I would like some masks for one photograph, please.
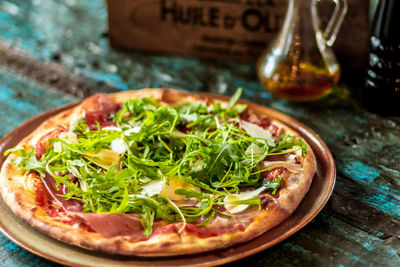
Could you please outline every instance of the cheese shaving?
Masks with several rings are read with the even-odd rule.
[[[117,138],[112,141],[110,145],[112,151],[113,151],[121,155],[121,154],[125,153],[128,149],[128,146],[124,140],[120,138]]]
[[[161,193],[164,185],[165,180],[156,180],[158,181],[153,181],[143,186],[142,187],[141,195],[145,195],[149,197],[151,197],[157,194]]]
[[[271,146],[275,146],[275,141],[273,138],[271,133],[263,128],[255,124],[253,124],[249,122],[241,120],[241,128],[242,128],[252,137],[261,138],[264,140],[259,140],[264,143],[267,142],[268,145]]]
[[[224,198],[224,206],[228,212],[233,213],[238,213],[247,209],[249,205],[245,204],[232,204],[231,202],[242,200],[247,200],[259,195],[259,194],[267,188],[263,186],[259,188],[251,191],[247,191],[236,194],[233,194]]]

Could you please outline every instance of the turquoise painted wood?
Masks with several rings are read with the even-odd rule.
[[[7,69],[0,67],[0,90],[1,120],[0,135],[3,136],[28,119],[45,111],[53,109],[59,106],[65,105],[69,103],[76,102],[78,98],[58,91],[54,89],[44,87],[36,82],[28,79]]]
[[[354,80],[345,81],[327,98],[311,104],[294,104],[273,98],[257,80],[253,64],[228,61],[148,54],[137,52],[126,53],[110,49],[107,44],[106,10],[103,1],[77,0],[0,0],[0,112],[0,137],[31,117],[37,114],[61,105],[75,101],[87,93],[74,91],[75,97],[63,91],[64,87],[59,84],[52,86],[60,77],[49,77],[47,64],[54,64],[63,69],[71,81],[68,86],[82,86],[76,82],[76,76],[88,81],[87,86],[102,91],[135,89],[147,87],[170,87],[192,91],[204,91],[230,95],[239,87],[244,88],[244,98],[274,108],[299,120],[318,133],[331,149],[337,165],[337,184],[327,207],[304,229],[292,237],[271,249],[239,262],[239,264],[286,266],[400,266],[400,117],[382,117],[364,110],[357,99],[358,95]],[[0,234],[0,260],[4,266],[49,266],[53,264],[27,252]],[[19,56],[13,56],[14,51],[23,51]]]

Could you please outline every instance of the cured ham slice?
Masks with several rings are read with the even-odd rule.
[[[141,216],[133,214],[112,214],[90,213],[82,213],[82,203],[76,200],[72,199],[67,200],[58,194],[65,194],[68,192],[68,188],[64,184],[59,184],[59,189],[57,189],[55,180],[48,174],[46,177],[41,179],[45,189],[44,191],[42,186],[39,193],[42,197],[40,198],[41,202],[45,202],[48,200],[55,200],[62,208],[67,213],[79,216],[85,223],[89,227],[96,232],[107,238],[124,235],[131,236],[140,234],[140,237],[144,238],[143,231],[141,224]],[[50,210],[54,212],[54,208]]]
[[[51,198],[55,200],[65,211],[72,212],[81,212],[82,210],[82,203],[77,200],[71,199],[67,200],[59,195],[68,193],[68,188],[63,184],[59,184],[58,191],[57,189],[56,182],[48,173],[45,178],[41,178],[43,184],[46,189],[46,193],[49,195],[47,199]]]
[[[46,151],[46,147],[47,147],[51,145],[49,141],[47,141],[51,138],[57,137],[63,132],[67,131],[69,129],[65,128],[59,127],[49,132],[42,136],[39,140],[39,142],[34,145],[34,152],[37,160],[40,160],[43,155],[44,155]]]
[[[96,121],[102,126],[107,126],[114,125],[110,119],[110,115],[116,112],[121,109],[121,105],[117,103],[110,97],[104,94],[95,94],[86,101],[84,102],[83,109],[85,113],[84,118],[91,131],[97,129]]]
[[[117,236],[129,236],[136,235],[140,234],[144,239],[143,231],[143,227],[141,225],[141,216],[134,214],[112,214],[90,213],[77,213],[77,215],[84,219],[88,226],[89,226],[96,232],[107,238],[111,238]]]

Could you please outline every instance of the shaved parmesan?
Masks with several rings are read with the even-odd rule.
[[[102,130],[116,131],[120,131],[118,132],[122,131],[121,128],[113,126],[106,126],[108,127],[103,127]]]
[[[193,165],[192,166],[191,170],[194,171],[199,171],[203,169],[205,169],[203,168],[207,165],[206,164],[203,160],[200,159],[200,160],[195,161]]]
[[[265,153],[266,151],[256,144],[253,143],[246,149],[245,154],[248,155],[261,155]]]
[[[163,180],[156,180],[158,181],[153,181],[143,186],[142,185],[142,189],[141,194],[146,196],[151,197],[157,194],[160,194],[162,191],[164,184],[165,181]]]
[[[54,150],[54,152],[59,153],[63,152],[62,151],[61,142],[54,142],[53,146]]]
[[[130,135],[132,133],[139,133],[141,129],[141,128],[140,126],[136,126],[134,127],[124,131],[125,136],[126,135]]]
[[[76,144],[78,143],[77,136],[74,132],[63,132],[59,134],[58,138],[62,139],[63,140],[68,143],[72,144]],[[53,144],[54,152],[59,153],[63,152],[62,151],[62,143],[60,142],[56,142]]]
[[[275,141],[273,138],[271,133],[263,128],[255,124],[250,123],[242,120],[241,123],[241,128],[242,128],[252,137],[261,138],[265,140],[260,140],[261,142],[265,143],[265,141],[266,141],[269,146],[275,146]]]
[[[81,179],[81,175],[77,168],[71,164],[67,165],[67,167],[68,171],[74,175],[76,177],[80,179]],[[81,189],[82,188],[84,192],[88,192],[83,188],[85,186],[81,185]]]
[[[110,145],[112,151],[113,151],[119,154],[122,154],[126,152],[127,149],[128,151],[128,146],[124,140],[120,138],[117,138],[112,141]]]
[[[186,137],[187,135],[186,134],[182,132],[177,130],[173,130],[171,134],[171,135],[181,137]]]
[[[82,191],[87,192],[88,192],[87,188],[87,184],[85,180],[79,179],[80,185],[82,189]]]
[[[150,178],[146,176],[141,176],[143,177],[138,178],[139,181],[143,183],[147,183],[153,180],[151,179]]]
[[[108,169],[115,163],[118,168],[119,161],[120,159],[119,154],[113,151],[106,149],[101,149],[98,153],[88,152],[84,153],[85,157],[90,160],[97,165],[106,169]]]
[[[172,201],[181,200],[187,199],[186,198],[186,196],[177,194],[175,192],[176,190],[181,188],[183,189],[190,190],[198,192],[201,192],[200,188],[197,187],[184,181],[183,179],[178,176],[172,176],[170,177],[169,177],[167,182],[164,185],[163,191],[162,194],[166,197]]]
[[[237,213],[242,211],[248,208],[249,205],[245,204],[232,204],[231,202],[243,200],[247,200],[259,195],[260,193],[266,189],[264,186],[261,187],[252,191],[248,191],[242,192],[238,194],[233,194],[224,198],[224,206],[228,212],[233,213]]]
[[[188,198],[190,199],[179,200],[175,200],[174,203],[175,204],[179,207],[199,207],[201,206],[201,202],[199,202],[194,198]]]
[[[78,143],[77,136],[74,132],[62,132],[61,134],[60,132],[59,138],[64,140],[68,143],[74,144]]]

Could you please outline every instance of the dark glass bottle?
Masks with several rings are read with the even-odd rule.
[[[363,94],[365,106],[369,109],[376,112],[388,115],[400,115],[400,23],[400,0],[380,0],[377,7],[374,17],[369,40],[369,51],[366,75],[365,89]]]

